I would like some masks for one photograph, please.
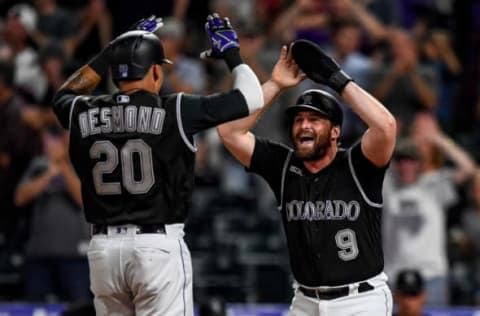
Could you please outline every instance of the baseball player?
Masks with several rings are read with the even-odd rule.
[[[215,14],[207,17],[206,31],[213,46],[202,55],[225,60],[232,72],[234,89],[229,92],[208,96],[178,94],[163,96],[157,95],[163,83],[163,66],[171,62],[165,58],[161,42],[152,32],[161,26],[161,21],[153,17],[135,24],[134,30],[122,34],[88,64],[81,68],[69,78],[55,96],[54,110],[62,125],[70,131],[69,155],[81,182],[83,203],[87,221],[92,224],[92,237],[88,251],[91,287],[97,315],[160,315],[164,316],[193,315],[192,282],[192,271],[190,254],[183,240],[184,221],[187,216],[193,187],[195,146],[192,136],[197,132],[227,121],[246,116],[264,103],[261,86],[253,72],[240,58],[237,37],[228,20]],[[89,95],[109,69],[119,91],[111,95],[93,96]]]
[[[281,90],[299,83],[302,79],[294,60],[284,47],[268,81],[263,84],[265,105],[263,109],[246,118],[220,125],[217,130],[225,146],[249,171],[257,173],[265,179],[275,194],[287,239],[291,267],[295,281],[295,294],[290,309],[290,315],[300,316],[331,315],[391,315],[392,299],[383,270],[383,258],[381,237],[382,187],[383,178],[395,144],[395,120],[385,107],[360,87],[329,57],[319,50],[315,56],[311,56],[311,64],[315,71],[315,81],[324,83],[336,90],[369,127],[358,142],[349,149],[341,149],[338,144],[341,133],[342,112],[335,97],[323,90],[307,90],[300,95],[295,103],[285,109],[290,123],[290,132],[293,148],[257,137],[249,131],[265,108]],[[295,51],[296,42],[290,51]]]

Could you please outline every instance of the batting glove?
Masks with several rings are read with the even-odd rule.
[[[151,32],[153,33],[163,26],[163,22],[161,17],[157,17],[154,15],[152,15],[148,18],[144,18],[134,23],[129,29],[130,31],[133,30],[141,30]]]
[[[201,58],[205,58],[209,57],[219,59],[224,58],[226,52],[231,49],[235,48],[239,49],[238,37],[236,33],[233,29],[228,17],[226,17],[222,20],[218,14],[214,13],[213,15],[208,15],[206,25],[205,23],[205,28],[208,37],[211,43],[211,48],[208,50],[201,53]]]

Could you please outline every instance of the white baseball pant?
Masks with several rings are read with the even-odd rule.
[[[183,239],[184,233],[182,224],[166,225],[166,234],[157,233],[153,234],[136,234],[136,225],[109,226],[107,235],[97,234],[92,236],[88,251],[88,257],[90,272],[91,289],[94,295],[94,303],[97,315],[122,316],[136,315],[187,316],[193,316],[192,266],[190,253]]]
[[[349,294],[345,296],[329,300],[322,300],[304,295],[298,287],[298,283],[294,285],[295,290],[295,294],[288,313],[289,316],[378,316],[388,316],[392,315],[392,294],[386,282],[388,277],[383,273],[365,281],[372,285],[373,289],[362,293],[358,293],[358,287],[360,282],[344,285],[349,287]],[[321,287],[322,289],[329,287]]]

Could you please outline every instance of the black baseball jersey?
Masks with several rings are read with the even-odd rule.
[[[163,97],[143,91],[138,91],[131,94],[120,94],[96,96],[78,96],[69,91],[64,91],[58,94],[54,101],[54,109],[63,126],[70,129],[70,141],[69,152],[72,163],[82,183],[82,196],[87,221],[91,223],[104,224],[161,224],[180,223],[185,220],[191,199],[194,177],[194,154],[196,150],[192,136],[199,131],[227,121],[248,115],[248,107],[242,94],[237,89],[228,93],[205,96],[198,96],[179,94]]]
[[[384,263],[381,236],[382,186],[386,168],[377,168],[364,156],[359,142],[347,150],[339,149],[333,162],[316,174],[311,174],[304,166],[303,162],[294,156],[293,150],[279,144],[257,138],[251,162],[250,170],[260,175],[267,181],[274,192],[278,201],[289,250],[290,262],[294,277],[301,284],[308,286],[333,286],[365,280],[382,272]]]

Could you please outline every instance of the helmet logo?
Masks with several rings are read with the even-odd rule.
[[[118,71],[119,77],[124,78],[128,77],[128,64],[120,64],[118,67]]]
[[[311,95],[307,95],[305,96],[304,97],[304,103],[307,104],[312,104],[312,97]]]

